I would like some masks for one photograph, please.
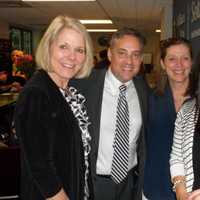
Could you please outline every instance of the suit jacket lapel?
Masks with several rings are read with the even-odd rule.
[[[91,124],[89,127],[89,130],[92,136],[92,154],[94,155],[90,155],[94,158],[92,159],[96,164],[96,159],[98,150],[99,140],[100,129],[101,111],[102,102],[104,83],[106,70],[98,70],[94,75],[91,80],[87,96],[87,102],[88,114],[90,118]]]
[[[143,93],[144,88],[141,84],[141,80],[137,77],[136,76],[133,80],[137,93],[139,100],[140,107],[142,116],[142,124],[144,123],[146,111],[145,109],[146,105],[145,107],[144,103],[146,101],[145,99],[146,97],[144,91]]]

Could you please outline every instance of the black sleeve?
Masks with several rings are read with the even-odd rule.
[[[62,187],[60,180],[56,173],[56,169],[53,160],[53,138],[55,134],[51,127],[50,120],[49,101],[47,96],[44,92],[37,88],[29,88],[22,93],[19,98],[16,106],[15,117],[15,122],[16,132],[19,137],[21,146],[21,150],[23,154],[25,165],[34,183],[43,196],[46,198],[50,197],[56,194]]]

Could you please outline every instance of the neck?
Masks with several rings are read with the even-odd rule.
[[[56,73],[52,72],[48,72],[49,75],[54,82],[59,88],[66,89],[68,85],[68,81],[70,80],[62,79],[59,77],[58,77]]]
[[[184,96],[186,91],[188,87],[188,83],[189,84],[187,80],[186,82],[182,83],[174,83],[170,82],[170,85],[173,95]]]
[[[170,83],[170,85],[172,92],[174,103],[176,111],[177,113],[185,100],[186,99],[185,94],[186,91],[188,86],[188,82],[185,83],[179,83],[173,84],[175,83]]]

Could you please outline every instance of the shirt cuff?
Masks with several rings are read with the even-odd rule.
[[[175,176],[185,176],[185,174],[184,165],[179,163],[175,164],[173,164],[170,168],[171,176],[172,180]]]

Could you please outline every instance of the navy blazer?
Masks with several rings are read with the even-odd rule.
[[[148,119],[146,136],[147,152],[145,168],[144,188],[144,192],[145,196],[149,199],[158,200],[176,200],[175,194],[172,190],[172,186],[170,174],[170,167],[169,162],[171,149],[173,141],[174,127],[176,116],[176,112],[171,91],[168,85],[165,90],[163,95],[157,95],[154,90],[149,98],[149,112]]]
[[[99,140],[100,123],[101,115],[101,110],[103,93],[106,70],[93,70],[93,71],[89,78],[82,80],[77,80],[79,81],[74,80],[71,84],[78,88],[78,89],[86,98],[86,104],[91,123],[92,123],[89,129],[90,133],[92,137],[92,150],[90,155],[92,180],[95,181],[96,169],[96,164],[98,152]],[[148,92],[147,85],[144,81],[143,78],[138,76],[139,77],[134,77],[133,81],[139,98],[140,107],[142,116],[142,126],[138,140],[137,152],[138,158],[138,179],[137,188],[134,192],[135,196],[135,199],[139,200],[142,199],[142,192],[141,194],[142,188],[144,171],[145,151],[145,146],[144,135],[145,127],[147,112],[147,104]]]
[[[45,71],[39,70],[25,86],[19,97],[16,107],[15,116],[15,125],[17,134],[20,138],[21,158],[21,200],[43,200],[56,194],[62,188],[63,188],[71,200],[83,200],[84,170],[84,164],[83,147],[81,138],[81,134],[78,123],[65,99],[57,86],[51,79]]]

